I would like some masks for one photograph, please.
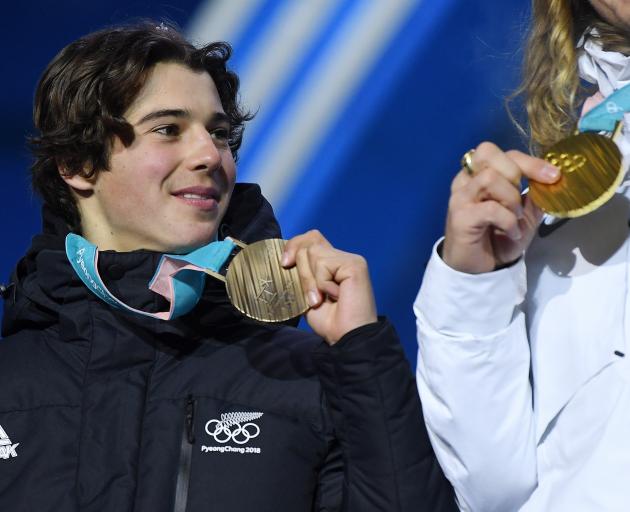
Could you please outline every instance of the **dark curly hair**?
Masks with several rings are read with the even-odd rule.
[[[148,21],[137,24],[104,29],[87,35],[66,46],[50,63],[42,75],[35,94],[33,119],[39,134],[30,138],[29,143],[35,160],[31,168],[32,187],[52,210],[63,217],[72,231],[81,232],[81,219],[74,199],[68,186],[59,175],[60,165],[68,175],[82,175],[89,178],[108,169],[111,146],[114,137],[118,137],[126,147],[134,141],[133,127],[124,119],[124,114],[143,88],[153,67],[159,62],[172,62],[184,65],[195,71],[206,71],[212,78],[217,88],[222,105],[231,123],[230,146],[235,159],[242,140],[244,124],[254,116],[244,111],[238,101],[238,76],[225,66],[231,55],[231,47],[225,42],[214,42],[198,48],[188,42],[174,26]]]

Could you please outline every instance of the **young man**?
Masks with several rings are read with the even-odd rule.
[[[455,510],[452,490],[439,469],[427,439],[412,377],[391,325],[377,318],[366,264],[362,258],[336,250],[316,231],[289,240],[281,261],[286,268],[296,266],[310,307],[306,317],[316,336],[279,324],[263,325],[245,318],[229,303],[223,282],[208,277],[193,305],[176,318],[164,320],[165,299],[147,288],[165,253],[176,259],[231,236],[247,243],[281,236],[270,207],[254,185],[235,185],[235,160],[247,116],[237,103],[238,79],[225,67],[231,50],[220,42],[196,50],[172,28],[152,24],[104,30],[82,38],[64,49],[46,69],[36,92],[33,184],[44,200],[44,228],[15,270],[6,302],[0,362],[0,510],[75,511],[339,511]]]

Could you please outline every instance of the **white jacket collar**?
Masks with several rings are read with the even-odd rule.
[[[606,97],[616,90],[630,83],[630,56],[626,56],[618,52],[606,51],[603,50],[599,41],[595,37],[587,38],[584,43],[584,35],[578,44],[581,54],[578,59],[579,72],[581,77],[591,83],[597,84],[600,92]]]

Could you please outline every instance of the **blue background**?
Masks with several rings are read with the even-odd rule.
[[[410,360],[415,364],[415,331],[412,304],[433,244],[442,233],[450,180],[458,170],[460,155],[486,138],[504,147],[524,147],[505,111],[504,98],[516,87],[530,5],[524,0],[481,1],[457,0],[400,1],[408,4],[403,18],[386,40],[381,42],[369,62],[327,122],[313,128],[318,135],[301,155],[295,172],[277,201],[272,199],[286,238],[316,227],[339,248],[364,255],[368,259],[380,313],[390,317],[398,329]],[[4,222],[0,256],[0,282],[7,282],[11,270],[40,226],[40,207],[29,188],[27,170],[30,160],[24,137],[31,132],[32,98],[37,79],[50,59],[67,43],[90,31],[134,17],[166,18],[189,30],[201,14],[204,2],[188,0],[173,2],[133,2],[113,0],[106,2],[62,1],[56,2],[34,1],[4,5],[0,29],[2,48],[0,92],[0,173],[3,193],[0,208]],[[270,150],[281,158],[287,148],[284,139],[303,103],[318,102],[320,95],[299,96],[308,80],[325,85],[330,77],[316,75],[327,59],[351,45],[348,25],[359,12],[374,6],[377,0],[337,0],[327,20],[318,29],[290,73],[278,79],[279,90],[265,106],[261,104],[257,129],[244,146],[239,167],[239,180],[260,179],[260,168]],[[235,50],[233,65],[244,78],[259,59],[271,57],[257,53],[274,24],[293,0],[259,0],[231,39]],[[400,2],[383,0],[382,5],[395,6]],[[242,98],[248,103],[246,82]],[[360,36],[371,37],[367,28]]]

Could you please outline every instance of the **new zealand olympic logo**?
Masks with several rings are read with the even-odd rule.
[[[214,419],[207,422],[205,426],[205,430],[207,434],[214,438],[216,442],[223,444],[231,441],[237,444],[241,445],[256,437],[260,434],[260,427],[252,422],[262,417],[263,413],[255,412],[232,412],[230,413],[223,413],[220,420]]]

